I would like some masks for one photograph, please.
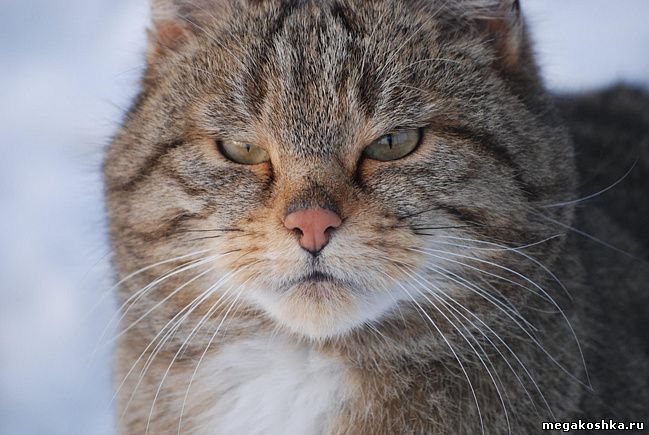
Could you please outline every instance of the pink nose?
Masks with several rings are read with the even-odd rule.
[[[318,252],[326,246],[329,240],[330,236],[327,230],[331,228],[338,228],[342,222],[339,216],[332,211],[320,208],[297,211],[289,214],[284,221],[285,226],[290,230],[299,230],[301,234],[300,245],[305,249],[314,254]]]

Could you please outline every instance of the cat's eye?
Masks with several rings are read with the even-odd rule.
[[[381,161],[393,161],[405,157],[417,148],[422,138],[422,129],[411,129],[407,130],[401,130],[381,137],[365,148],[364,155],[368,158]]]
[[[237,141],[227,141],[219,141],[218,145],[221,152],[225,157],[232,161],[240,164],[251,165],[261,164],[270,160],[268,153],[262,148],[253,144]]]

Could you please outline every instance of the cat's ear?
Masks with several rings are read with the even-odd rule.
[[[498,57],[497,61],[500,67],[506,70],[517,69],[527,55],[527,38],[519,0],[468,0],[467,7],[463,13],[472,21],[483,38],[495,46]]]
[[[151,0],[151,9],[152,25],[149,30],[149,35],[148,60],[150,64],[154,64],[162,58],[179,49],[190,41],[191,36],[189,26],[182,14],[183,13],[177,1],[173,0]]]
[[[154,61],[167,54],[180,49],[191,41],[194,35],[202,30],[206,17],[214,17],[218,15],[218,10],[226,2],[215,0],[151,0],[152,27],[149,33],[149,60]]]

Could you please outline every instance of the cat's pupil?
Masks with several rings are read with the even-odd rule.
[[[387,135],[387,139],[389,148],[392,149],[393,147],[393,138],[391,134],[389,135]]]
[[[245,144],[245,145],[247,152],[251,152],[250,151],[252,147],[251,144]]]

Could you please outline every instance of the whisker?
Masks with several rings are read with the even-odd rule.
[[[507,271],[525,280],[538,289],[547,299],[560,313],[569,329],[574,339],[579,352],[587,380],[587,384],[570,374],[571,378],[575,380],[582,385],[592,390],[592,386],[586,365],[585,358],[579,341],[572,325],[564,311],[559,306],[553,298],[539,285],[527,277],[507,267],[485,260],[474,257],[449,252],[435,249],[426,249],[422,250],[414,248],[409,248],[415,251],[419,252],[447,261],[457,263],[483,273],[492,274],[488,272],[461,262],[426,252],[428,250],[471,260],[490,265]],[[517,285],[517,283],[512,281],[494,274],[495,277],[499,278]],[[534,292],[532,294],[538,294]],[[566,370],[568,374],[570,373]]]
[[[408,323],[402,310],[399,302],[394,296],[388,287],[383,283],[381,283],[381,285],[383,289],[389,297],[393,300],[394,304],[394,305],[399,312],[399,314],[405,327],[407,327]],[[389,258],[388,261],[392,261]]]
[[[446,238],[465,241],[468,241],[498,247],[496,248],[482,248],[463,245],[450,243],[441,241],[437,241],[437,243],[447,244],[453,246],[464,248],[474,249],[486,251],[491,250],[503,250],[513,252],[531,261],[537,265],[551,277],[559,285],[569,298],[571,301],[575,301],[573,297],[565,286],[557,276],[545,265],[530,255],[520,251],[520,250],[535,246],[560,237],[560,235],[555,235],[537,242],[513,248],[508,247],[491,242],[483,241],[474,239],[451,236],[439,236],[442,238]]]
[[[147,293],[161,283],[176,275],[193,269],[209,263],[214,260],[220,258],[219,254],[198,259],[181,265],[165,273],[129,296],[115,312],[106,326],[99,340],[101,342],[106,332],[116,320],[118,316],[117,323],[121,322],[127,314],[130,309]]]
[[[208,318],[221,306],[221,302],[231,290],[231,288],[224,292],[193,329],[172,358],[172,359],[160,381],[158,388],[154,396],[146,426],[145,435],[148,435],[150,422],[155,406],[158,397],[164,383],[174,363],[178,357],[183,351],[193,336]],[[226,312],[219,326],[221,325],[229,313],[234,303],[234,301]],[[242,271],[257,263],[253,263],[243,267],[238,270]],[[248,279],[237,288],[241,288],[250,280]]]
[[[496,299],[491,300],[491,295],[463,278],[439,266],[434,266],[430,264],[425,267],[465,287],[479,295],[494,305],[499,309],[520,328],[539,348],[548,357],[563,371],[570,375],[564,367],[554,359],[550,353],[510,314],[493,301],[500,302]],[[526,375],[530,380],[552,418],[555,419],[554,414],[546,398],[535,379],[524,364],[513,350],[494,330],[475,314],[438,287],[426,280],[442,294],[447,296],[488,329],[503,345],[514,358]],[[535,402],[529,392],[520,378],[509,362],[495,344],[478,328],[477,328],[494,347],[501,356],[521,385],[531,402],[533,407],[537,410]],[[512,307],[521,320],[535,330],[533,326]],[[443,272],[446,272],[465,282],[459,281]],[[442,272],[431,269],[431,266],[441,269]],[[400,264],[413,269],[413,265]],[[385,257],[386,260],[391,261],[390,258]],[[483,294],[477,290],[482,290]],[[395,264],[399,262],[392,261]]]
[[[638,163],[640,157],[638,156],[633,163],[626,173],[613,183],[603,189],[599,191],[581,198],[576,199],[557,203],[545,205],[541,206],[541,208],[551,208],[562,207],[572,205],[583,202],[601,195],[612,189],[618,185],[626,179],[634,169]]]
[[[508,302],[506,304],[485,290],[471,282],[467,279],[456,274],[438,265],[429,264],[425,267],[431,271],[437,273],[446,278],[470,290],[492,304],[513,320],[512,316],[516,316],[522,322],[530,329],[535,332],[539,330],[525,318],[507,298],[499,292],[497,294]],[[526,331],[526,329],[516,321],[518,326]]]
[[[154,353],[162,347],[166,342],[178,329],[183,322],[192,314],[194,310],[212,296],[217,289],[221,288],[222,285],[230,281],[233,277],[237,275],[237,270],[229,272],[222,277],[214,284],[210,286],[195,298],[172,318],[161,330],[158,334],[159,335],[169,327],[169,329],[155,347],[153,351]],[[146,363],[150,363],[152,359],[150,356]],[[145,367],[142,372],[146,371]],[[154,339],[151,344],[156,340]]]
[[[183,353],[185,347],[189,342],[193,336],[203,324],[221,305],[221,301],[226,302],[229,298],[229,292],[232,288],[228,288],[217,301],[199,321],[193,328],[173,356],[164,373],[155,392],[148,417],[145,429],[145,435],[148,435],[151,420],[157,399],[168,375],[173,365],[180,354]]]
[[[103,341],[114,322],[121,323],[128,312],[143,296],[162,282],[178,274],[202,266],[220,257],[218,255],[203,258],[178,266],[132,294],[113,314],[104,328],[92,352],[90,359],[93,359],[100,348],[106,345]],[[115,340],[111,340],[107,343],[111,343]]]
[[[363,326],[367,327],[369,330],[371,332],[376,336],[383,340],[386,344],[390,342],[389,341],[387,337],[370,321],[365,321],[364,323],[363,321]]]
[[[554,219],[539,212],[531,211],[536,215],[567,230],[571,231],[596,243],[613,250],[626,256],[639,261],[643,263],[647,263],[648,261],[624,250],[613,245],[605,241],[583,231]]]
[[[112,286],[104,292],[98,301],[89,311],[90,311],[87,317],[105,300],[105,298],[112,294],[119,287],[126,282],[139,274],[156,267],[188,258],[194,256],[206,253],[216,249],[205,249],[198,251],[194,252],[169,259],[152,264],[142,268],[136,271],[131,273]]]
[[[429,282],[432,287],[442,295],[446,297],[465,311],[491,332],[496,338],[509,351],[531,381],[541,398],[553,419],[555,418],[553,412],[539,386],[525,365],[507,343],[487,324],[477,315],[454,298],[449,293],[445,292],[439,287],[434,284]],[[469,319],[462,315],[470,323],[484,336],[499,354],[512,372],[525,392],[533,406],[536,410],[536,405],[534,400],[527,389],[522,380],[507,359],[489,337]],[[414,272],[415,273],[421,277],[418,273]]]
[[[539,294],[539,293],[519,282],[507,278],[497,274],[460,261],[438,255],[428,251],[438,252],[439,253],[467,259],[478,262],[488,264],[511,273],[523,279],[528,280],[523,275],[510,269],[492,262],[475,257],[472,257],[432,248],[410,248],[410,249],[438,259],[454,263],[478,272],[498,279],[521,288],[538,297],[552,304],[554,300],[548,295]],[[536,283],[531,284],[535,285]]]
[[[229,272],[219,279],[215,284],[211,286],[193,300],[177,313],[169,320],[150,342],[132,365],[116,390],[110,403],[112,404],[121,390],[126,381],[150,348],[157,342],[154,348],[144,364],[144,366],[141,371],[139,379],[133,390],[120,418],[120,421],[125,415],[127,410],[135,396],[135,394],[153,360],[162,347],[171,337],[194,310],[198,306],[212,294],[212,290],[227,282],[237,274],[238,270]]]
[[[406,224],[404,225],[395,225],[391,228],[408,228],[414,231],[438,230],[449,229],[474,228],[476,225],[456,225],[434,226],[419,226]]]
[[[417,301],[400,282],[392,279],[389,275],[384,272],[381,272],[393,281],[400,287],[401,287],[408,296],[420,311],[428,320],[430,324],[434,327],[448,347],[458,363],[469,385],[477,410],[480,419],[482,435],[485,435],[485,431],[484,422],[477,395],[466,369],[455,350],[446,337],[433,320]]]
[[[558,238],[562,236],[561,234],[556,234],[538,241],[525,244],[517,246],[509,246],[497,244],[497,243],[474,239],[449,235],[440,235],[437,237],[443,238],[447,238],[478,243],[483,244],[487,244],[495,247],[493,248],[489,248],[469,247],[476,249],[486,251],[512,251],[516,252],[546,243],[547,242]]]
[[[468,338],[457,326],[443,311],[420,290],[413,286],[413,289],[426,299],[445,319],[460,335],[478,358],[485,369],[495,388],[500,400],[504,413],[508,428],[508,433],[511,435],[511,425],[509,419],[509,415],[501,392],[491,370]],[[449,314],[454,317],[457,322],[459,322],[469,336],[471,336],[484,355],[492,369],[495,371],[495,366],[476,338],[460,320],[459,318],[449,311]],[[420,281],[411,273],[397,266],[399,268],[423,287],[439,302],[446,306],[448,305],[436,295],[424,284]],[[496,374],[502,386],[504,386],[500,377]]]
[[[229,313],[232,308],[236,303],[245,289],[242,288],[236,296],[232,304],[228,309],[224,315],[221,321],[218,325],[215,331],[212,335],[199,359],[199,360],[193,372],[187,387],[181,408],[178,426],[178,434],[180,435],[182,427],[182,423],[184,412],[191,387],[195,376],[199,369],[200,365],[212,344]],[[242,283],[239,287],[243,287]]]
[[[128,326],[122,329],[119,334],[112,339],[111,342],[114,342],[134,327],[141,321],[158,308],[168,301],[185,288],[197,280],[209,273],[214,271],[217,267],[211,267],[196,276],[183,284],[177,288],[155,305]]]
[[[506,311],[502,311],[506,316],[515,323],[543,353],[561,370],[572,377],[571,373],[558,362],[542,345],[534,336]],[[508,349],[513,356],[521,366],[527,375],[535,385],[539,393],[543,399],[551,414],[552,412],[548,404],[533,378],[525,366],[515,353],[509,347],[502,339],[501,341]],[[467,281],[469,286],[452,278],[452,277],[443,272],[436,271],[427,267],[430,270],[448,278],[470,290],[476,292],[472,287],[475,285]],[[454,275],[458,278],[462,279],[462,278],[440,267],[437,268],[447,272],[449,274]],[[529,325],[528,321],[521,317],[522,320]],[[488,292],[480,296],[488,295]]]

